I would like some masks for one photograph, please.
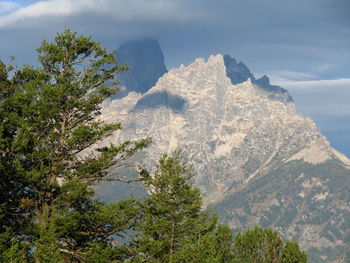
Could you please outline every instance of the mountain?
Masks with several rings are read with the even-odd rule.
[[[116,58],[119,64],[126,64],[130,67],[128,71],[122,72],[118,75],[120,86],[124,88],[118,93],[112,97],[112,100],[126,96],[131,91],[143,94],[153,87],[162,75],[167,72],[162,51],[158,41],[150,38],[146,38],[144,39],[129,41],[121,45],[117,50]]]
[[[250,79],[252,83],[256,85],[256,86],[269,92],[270,98],[274,99],[278,99],[290,101],[293,101],[291,97],[288,93],[288,91],[278,86],[271,85],[269,78],[265,75],[259,79],[256,79],[254,76],[243,62],[237,63],[235,59],[230,57],[228,54],[223,57],[226,70],[226,75],[231,79],[231,83],[235,85],[242,83]]]
[[[194,184],[200,188],[204,196],[206,205],[211,206],[221,215],[222,220],[236,231],[259,224],[277,229],[283,237],[298,241],[302,247],[307,249],[310,256],[310,262],[347,262],[346,251],[350,249],[350,161],[345,156],[333,149],[312,120],[297,113],[292,99],[286,90],[280,87],[271,85],[266,75],[257,80],[242,62],[238,63],[228,56],[216,55],[207,60],[197,59],[189,66],[183,65],[164,74],[153,87],[143,94],[132,92],[122,99],[113,101],[103,109],[101,118],[108,121],[122,121],[123,129],[103,143],[118,142],[130,139],[153,136],[153,143],[138,159],[151,170],[162,153],[181,149],[188,160],[193,164],[196,175],[193,180]]]

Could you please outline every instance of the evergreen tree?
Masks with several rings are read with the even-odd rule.
[[[27,261],[44,262],[104,262],[108,260],[123,260],[123,249],[114,245],[113,235],[119,232],[132,227],[138,211],[138,203],[132,199],[118,203],[106,205],[93,198],[94,192],[91,186],[102,180],[126,181],[122,179],[108,176],[108,169],[114,165],[120,164],[149,143],[149,139],[143,139],[135,142],[127,141],[120,145],[111,145],[97,149],[93,154],[86,154],[89,147],[121,128],[119,123],[108,124],[98,120],[101,103],[116,91],[114,78],[117,73],[127,68],[117,64],[113,53],[109,53],[89,37],[79,36],[70,30],[66,30],[55,38],[53,44],[44,40],[37,51],[41,67],[26,66],[14,69],[0,62],[0,171],[1,175],[0,190],[1,227],[0,244],[7,244],[0,252],[2,257],[14,250],[22,251]]]
[[[202,235],[197,239],[191,239],[181,247],[179,252],[177,256],[177,262],[195,263],[199,262],[206,263],[222,263],[224,262],[231,263],[233,259],[232,247],[233,245],[232,234],[231,230],[228,226],[224,225],[218,225],[215,231],[210,231],[206,234]]]
[[[297,242],[291,241],[286,241],[286,243],[282,250],[282,254],[281,263],[306,263],[307,261],[307,254],[303,251],[300,250],[299,245]]]
[[[307,258],[306,253],[300,250],[298,244],[294,242],[287,241],[285,245],[281,238],[276,232],[269,228],[265,229],[257,226],[253,229],[248,229],[246,232],[237,234],[234,242],[234,247],[233,251],[234,255],[233,263],[293,263],[307,263]]]
[[[189,168],[178,153],[173,156],[164,155],[160,160],[154,175],[150,177],[145,181],[149,188],[150,196],[143,203],[141,218],[135,229],[139,232],[130,247],[133,256],[131,262],[229,262],[231,249],[230,248],[232,239],[230,230],[226,227],[217,225],[217,217],[206,210],[201,210],[202,202],[200,192],[198,189],[192,187],[188,181],[192,176]]]
[[[13,99],[15,92],[14,83],[9,77],[13,72],[14,68],[10,65],[6,65],[0,61],[0,262],[24,262],[26,255],[26,246],[15,238],[15,232],[20,230],[24,218],[18,215],[25,214],[26,209],[21,205],[26,196],[26,184],[24,179],[20,174],[21,168],[14,156],[14,150],[12,146],[15,139],[20,118],[18,113],[20,104]]]

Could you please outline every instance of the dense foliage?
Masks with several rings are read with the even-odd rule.
[[[26,65],[18,69],[0,62],[0,262],[25,262],[48,263],[73,262],[214,262],[265,262],[306,263],[306,256],[293,241],[284,244],[275,232],[258,228],[240,235],[234,241],[230,230],[227,226],[218,224],[218,216],[207,210],[203,210],[200,192],[187,181],[192,177],[191,171],[178,154],[171,156],[165,155],[161,158],[154,174],[150,175],[143,169],[137,178],[127,179],[109,176],[109,169],[121,166],[127,159],[150,143],[148,138],[137,141],[127,141],[119,145],[107,145],[92,151],[91,147],[122,127],[119,123],[108,124],[99,120],[101,103],[115,92],[115,74],[127,68],[116,63],[113,53],[108,52],[89,37],[80,36],[66,29],[51,43],[44,41],[38,51],[40,67]],[[144,181],[150,195],[144,200],[127,199],[116,203],[106,204],[95,198],[93,186],[102,181]]]
[[[271,229],[266,229],[259,227],[255,227],[254,229],[250,229],[243,233],[238,233],[234,241],[234,246],[233,250],[234,256],[234,263],[267,263],[271,262],[282,263],[307,263],[307,257],[306,253],[300,250],[298,243],[291,241],[287,241],[285,244],[277,233]]]
[[[28,259],[37,262],[66,262],[106,260],[113,258],[114,250],[112,235],[132,226],[137,209],[136,200],[130,200],[115,204],[106,205],[94,199],[91,186],[102,180],[119,180],[108,176],[107,169],[122,162],[149,143],[148,138],[134,142],[127,141],[120,145],[110,145],[96,150],[94,154],[86,154],[86,150],[93,144],[111,134],[121,127],[119,123],[107,124],[98,120],[100,105],[103,101],[116,91],[113,87],[115,74],[127,67],[117,65],[114,56],[88,37],[79,36],[67,29],[64,33],[58,34],[53,43],[43,41],[41,46],[37,51],[41,66],[37,68],[28,65],[15,69],[0,63],[1,107],[0,139],[1,147],[1,216],[3,257],[22,255]]]
[[[155,174],[145,181],[150,191],[150,197],[145,200],[142,206],[142,214],[140,220],[136,226],[138,234],[132,243],[131,248],[137,252],[132,262],[214,262],[229,262],[231,258],[231,251],[232,241],[231,232],[229,228],[218,224],[216,216],[206,210],[202,211],[202,202],[200,192],[198,189],[192,187],[188,181],[192,176],[189,168],[177,153],[173,156],[164,155],[160,160]]]

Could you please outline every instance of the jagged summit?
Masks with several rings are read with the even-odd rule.
[[[238,84],[244,82],[249,78],[252,80],[256,80],[255,79],[253,75],[243,62],[236,63],[238,62],[233,58],[228,55],[224,55],[223,57],[224,59],[224,63],[226,67],[226,71],[227,75],[231,80],[233,85],[234,84]]]
[[[286,100],[287,101],[293,102],[293,100],[287,90],[275,85],[271,85],[270,82],[269,78],[265,75],[258,79],[253,81],[254,83],[255,84],[261,88],[271,92],[271,98],[277,99],[281,99],[282,98]]]
[[[263,75],[260,79],[253,81],[257,84],[263,87],[266,87],[271,86],[269,78],[265,75]]]
[[[145,38],[141,39],[129,41],[121,45],[117,50],[117,59],[120,64],[126,64],[130,67],[128,71],[120,73],[119,76],[120,86],[122,87],[121,91],[114,95],[111,99],[118,99],[124,97],[131,91],[142,94],[146,93],[151,88],[156,84],[160,77],[164,75],[167,71],[164,61],[164,56],[158,41],[152,38]],[[270,97],[278,100],[293,101],[291,97],[286,90],[278,86],[271,85],[266,75],[257,80],[246,65],[242,62],[238,62],[233,58],[228,55],[224,55],[223,58],[226,69],[226,74],[234,85],[242,83],[249,79],[259,87],[267,91],[271,92]],[[168,96],[168,94],[159,94],[163,96]]]
[[[122,91],[113,96],[112,99],[120,98],[125,96],[131,91],[143,94],[153,87],[162,75],[167,72],[166,66],[165,66],[163,53],[157,40],[150,38],[141,39],[129,41],[121,45],[117,50],[117,59],[120,64],[126,64],[130,67],[128,71],[120,73],[118,77],[121,85],[123,87]]]
[[[267,91],[271,92],[270,97],[273,99],[277,99],[289,101],[293,101],[292,97],[289,95],[288,91],[280,87],[275,85],[271,85],[269,78],[265,75],[259,79],[256,79],[254,75],[250,71],[246,65],[242,62],[237,63],[237,61],[233,58],[228,55],[223,56],[226,69],[227,76],[231,79],[232,84],[237,84],[242,83],[250,79],[252,83],[256,84],[259,87]]]

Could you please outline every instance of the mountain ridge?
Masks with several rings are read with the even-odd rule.
[[[152,169],[160,154],[180,148],[195,167],[194,184],[201,189],[207,205],[211,205],[221,214],[223,221],[235,229],[243,229],[257,223],[284,231],[281,235],[298,240],[311,253],[311,262],[346,262],[337,260],[338,254],[344,256],[346,248],[347,222],[346,218],[350,218],[349,193],[350,180],[349,159],[337,152],[320,132],[312,120],[297,113],[293,102],[287,91],[265,89],[256,84],[252,74],[246,79],[240,76],[240,83],[235,84],[228,76],[224,55],[215,55],[205,60],[201,58],[197,59],[190,65],[172,69],[159,78],[156,85],[143,94],[132,93],[120,100],[112,101],[102,112],[102,119],[109,121],[122,121],[124,129],[113,136],[107,143],[152,136],[153,142],[140,158],[148,169]],[[310,232],[314,233],[311,237],[317,237],[313,243],[310,237]],[[135,107],[140,101],[144,102],[142,107]],[[326,237],[322,236],[324,232],[331,233]],[[277,205],[276,200],[286,200]]]

